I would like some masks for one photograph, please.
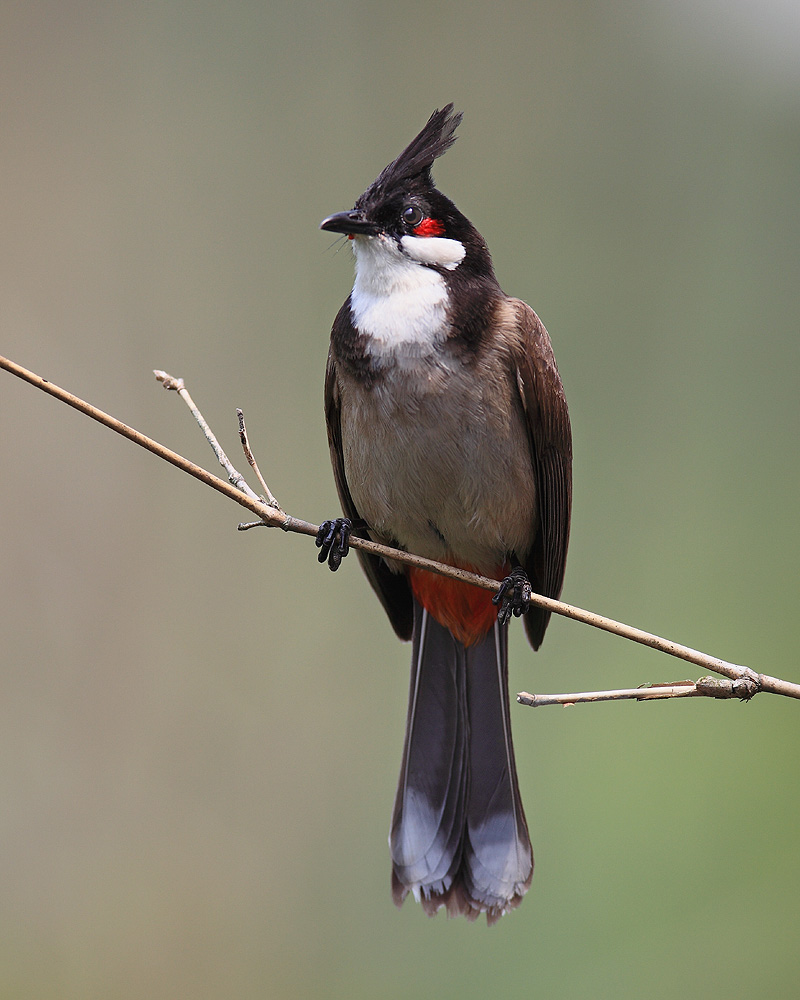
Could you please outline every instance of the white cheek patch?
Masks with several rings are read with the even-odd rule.
[[[449,270],[455,269],[464,258],[466,251],[464,246],[460,241],[441,237],[418,237],[406,235],[401,237],[400,242],[404,253],[420,263],[437,265]]]

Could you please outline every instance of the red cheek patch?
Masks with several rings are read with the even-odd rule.
[[[433,237],[442,235],[445,231],[445,229],[441,222],[432,218],[425,218],[419,225],[415,227],[413,231],[416,236],[425,237]]]

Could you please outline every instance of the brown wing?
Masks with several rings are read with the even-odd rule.
[[[535,539],[524,565],[534,592],[556,599],[560,596],[564,578],[570,527],[572,486],[572,449],[570,424],[566,400],[547,331],[534,311],[521,300],[510,300],[518,315],[519,345],[514,355],[519,393],[526,416],[537,491],[537,502]],[[526,631],[534,650],[541,644],[550,616],[549,612],[533,606],[524,618]]]
[[[411,591],[404,574],[392,573],[382,559],[356,550],[364,572],[386,611],[397,635],[404,640],[411,640],[413,626],[413,604]],[[340,402],[336,376],[336,364],[331,351],[328,357],[325,384],[325,412],[329,445],[335,481],[343,512],[351,520],[357,522],[361,519],[348,487],[345,473],[341,434]],[[340,322],[341,312],[334,325]],[[345,321],[349,324],[349,314]]]

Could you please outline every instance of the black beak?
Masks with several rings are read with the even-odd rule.
[[[324,219],[320,224],[319,229],[349,235],[377,235],[380,230],[376,224],[367,220],[362,211],[354,210],[334,214]]]

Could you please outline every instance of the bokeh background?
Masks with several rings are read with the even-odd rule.
[[[504,289],[531,302],[549,327],[572,409],[575,441],[575,510],[565,599],[775,675],[798,679],[798,622],[800,370],[800,8],[791,0],[557,0],[486,3],[135,2],[4,3],[0,17],[0,351],[212,469],[214,460],[184,406],[153,381],[153,367],[181,375],[237,463],[234,407],[243,406],[262,468],[287,511],[314,522],[337,512],[320,402],[329,326],[352,281],[350,251],[316,229],[323,215],[346,208],[438,107],[451,100],[466,114],[457,146],[436,166],[437,181],[487,237]],[[334,577],[318,566],[310,540],[277,532],[235,532],[244,513],[222,497],[9,375],[0,371],[0,996],[9,998],[604,997],[787,998],[800,981],[800,707],[766,695],[748,705],[694,701],[512,711],[520,773],[538,865],[524,906],[493,929],[391,906],[386,838],[403,735],[408,659],[353,561]],[[511,690],[570,691],[697,676],[688,666],[565,620],[555,620],[538,656],[513,628]]]

